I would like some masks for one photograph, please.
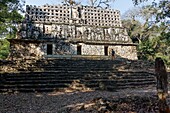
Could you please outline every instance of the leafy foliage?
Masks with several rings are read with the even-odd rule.
[[[138,47],[138,54],[140,59],[153,60],[157,57],[161,57],[165,62],[168,65],[170,65],[170,27],[169,29],[170,22],[167,20],[170,20],[170,1],[166,0],[155,3],[154,1],[152,5],[145,6],[141,8],[140,8],[136,11],[130,10],[130,12],[125,16],[129,18],[128,19],[123,21],[124,26],[126,26],[127,27],[129,36],[133,39],[135,38],[138,39],[139,44]],[[136,20],[136,17],[142,17],[142,18],[144,21],[144,23],[140,23],[140,22]],[[137,13],[141,12],[140,13],[140,14]]]
[[[155,39],[150,39],[152,40],[141,41],[139,42],[138,51],[138,57],[141,59],[149,60],[153,60],[155,58],[156,50],[156,46],[155,45],[157,44],[157,40]]]
[[[7,57],[9,53],[9,42],[5,39],[1,40],[0,41],[0,58],[3,59],[7,58]]]
[[[1,24],[0,29],[0,59],[3,58],[3,59],[7,57],[9,52],[9,42],[6,40],[9,38],[15,38],[15,35],[17,31],[17,26],[19,22],[20,24],[21,19],[23,18],[21,14],[20,15],[19,11],[23,11],[22,7],[24,3],[24,1],[16,0],[1,0],[0,3],[0,26]]]
[[[166,33],[165,32],[161,33],[161,35],[159,37],[160,41],[159,39],[157,46],[157,51],[156,55],[157,57],[161,57],[165,62],[166,64],[170,66],[170,32],[168,32]]]
[[[140,3],[148,1],[149,0],[132,0],[135,5],[139,5]]]

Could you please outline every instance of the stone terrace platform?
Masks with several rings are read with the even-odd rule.
[[[132,61],[120,59],[110,60],[105,60],[73,59],[54,59],[50,59],[38,60],[20,60],[22,61],[17,60],[12,62],[5,65],[1,64],[1,81],[0,88],[1,92],[44,92],[48,91],[49,92],[58,90],[69,87],[86,88],[93,90],[101,90],[116,91],[129,88],[133,88],[154,87],[156,82],[154,74],[152,67],[154,63],[147,64],[143,61]]]

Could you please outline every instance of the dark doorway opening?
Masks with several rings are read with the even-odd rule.
[[[53,51],[53,47],[52,44],[47,44],[47,55],[52,55]]]
[[[108,56],[108,46],[105,46],[104,48],[104,52],[105,56]]]
[[[77,48],[77,55],[81,55],[81,45],[78,45]]]

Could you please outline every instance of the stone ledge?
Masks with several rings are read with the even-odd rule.
[[[18,42],[16,43],[22,42],[26,42],[31,43],[29,42],[34,43],[40,43],[41,41],[42,40],[32,39],[8,39],[9,42],[16,42],[14,43]]]
[[[84,59],[97,60],[111,60],[111,57],[109,56],[95,55],[48,55],[44,56],[45,58],[50,59]]]
[[[108,41],[95,41],[81,40],[73,40],[75,41],[71,40],[68,42],[72,43],[76,43],[74,44],[81,43],[89,44],[96,45],[117,45],[130,46],[136,46],[139,44],[132,43],[122,42]]]

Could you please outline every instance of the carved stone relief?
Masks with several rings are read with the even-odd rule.
[[[26,19],[25,24],[22,25],[20,32],[17,34],[19,38],[38,39],[44,39],[43,42],[45,39],[45,43],[44,41],[40,46],[42,47],[35,51],[37,51],[41,50],[45,53],[47,49],[46,45],[48,44],[46,43],[52,43],[54,48],[53,47],[54,51],[53,50],[54,55],[68,55],[77,54],[77,44],[73,44],[69,42],[74,41],[75,41],[79,40],[83,42],[90,41],[96,42],[119,43],[123,44],[126,43],[133,43],[127,34],[127,33],[125,29],[121,27],[121,22],[119,18],[120,15],[118,11],[112,10],[107,14],[105,14],[105,9],[100,9],[96,8],[95,11],[93,7],[77,6],[70,7],[60,6],[57,13],[56,9],[52,15],[52,9],[46,7],[46,11],[44,11],[44,7],[40,7],[38,8],[43,10],[43,12],[41,12],[45,15],[43,16],[35,11],[32,12],[32,10],[27,10],[27,11],[29,15],[25,15],[27,16],[27,21]],[[135,46],[121,46],[115,45],[117,46],[108,46],[109,50],[113,48],[117,54],[118,55],[127,58],[131,58],[135,59],[137,55],[136,56],[136,51]],[[89,45],[82,43],[81,46],[82,51],[82,55],[104,55],[104,45]],[[109,20],[108,21],[108,17],[104,17],[104,15],[108,15],[113,18]],[[31,7],[30,7],[29,9],[35,9]],[[30,47],[35,49],[33,46]],[[33,52],[31,48],[31,53]],[[48,38],[50,38],[49,42]]]

